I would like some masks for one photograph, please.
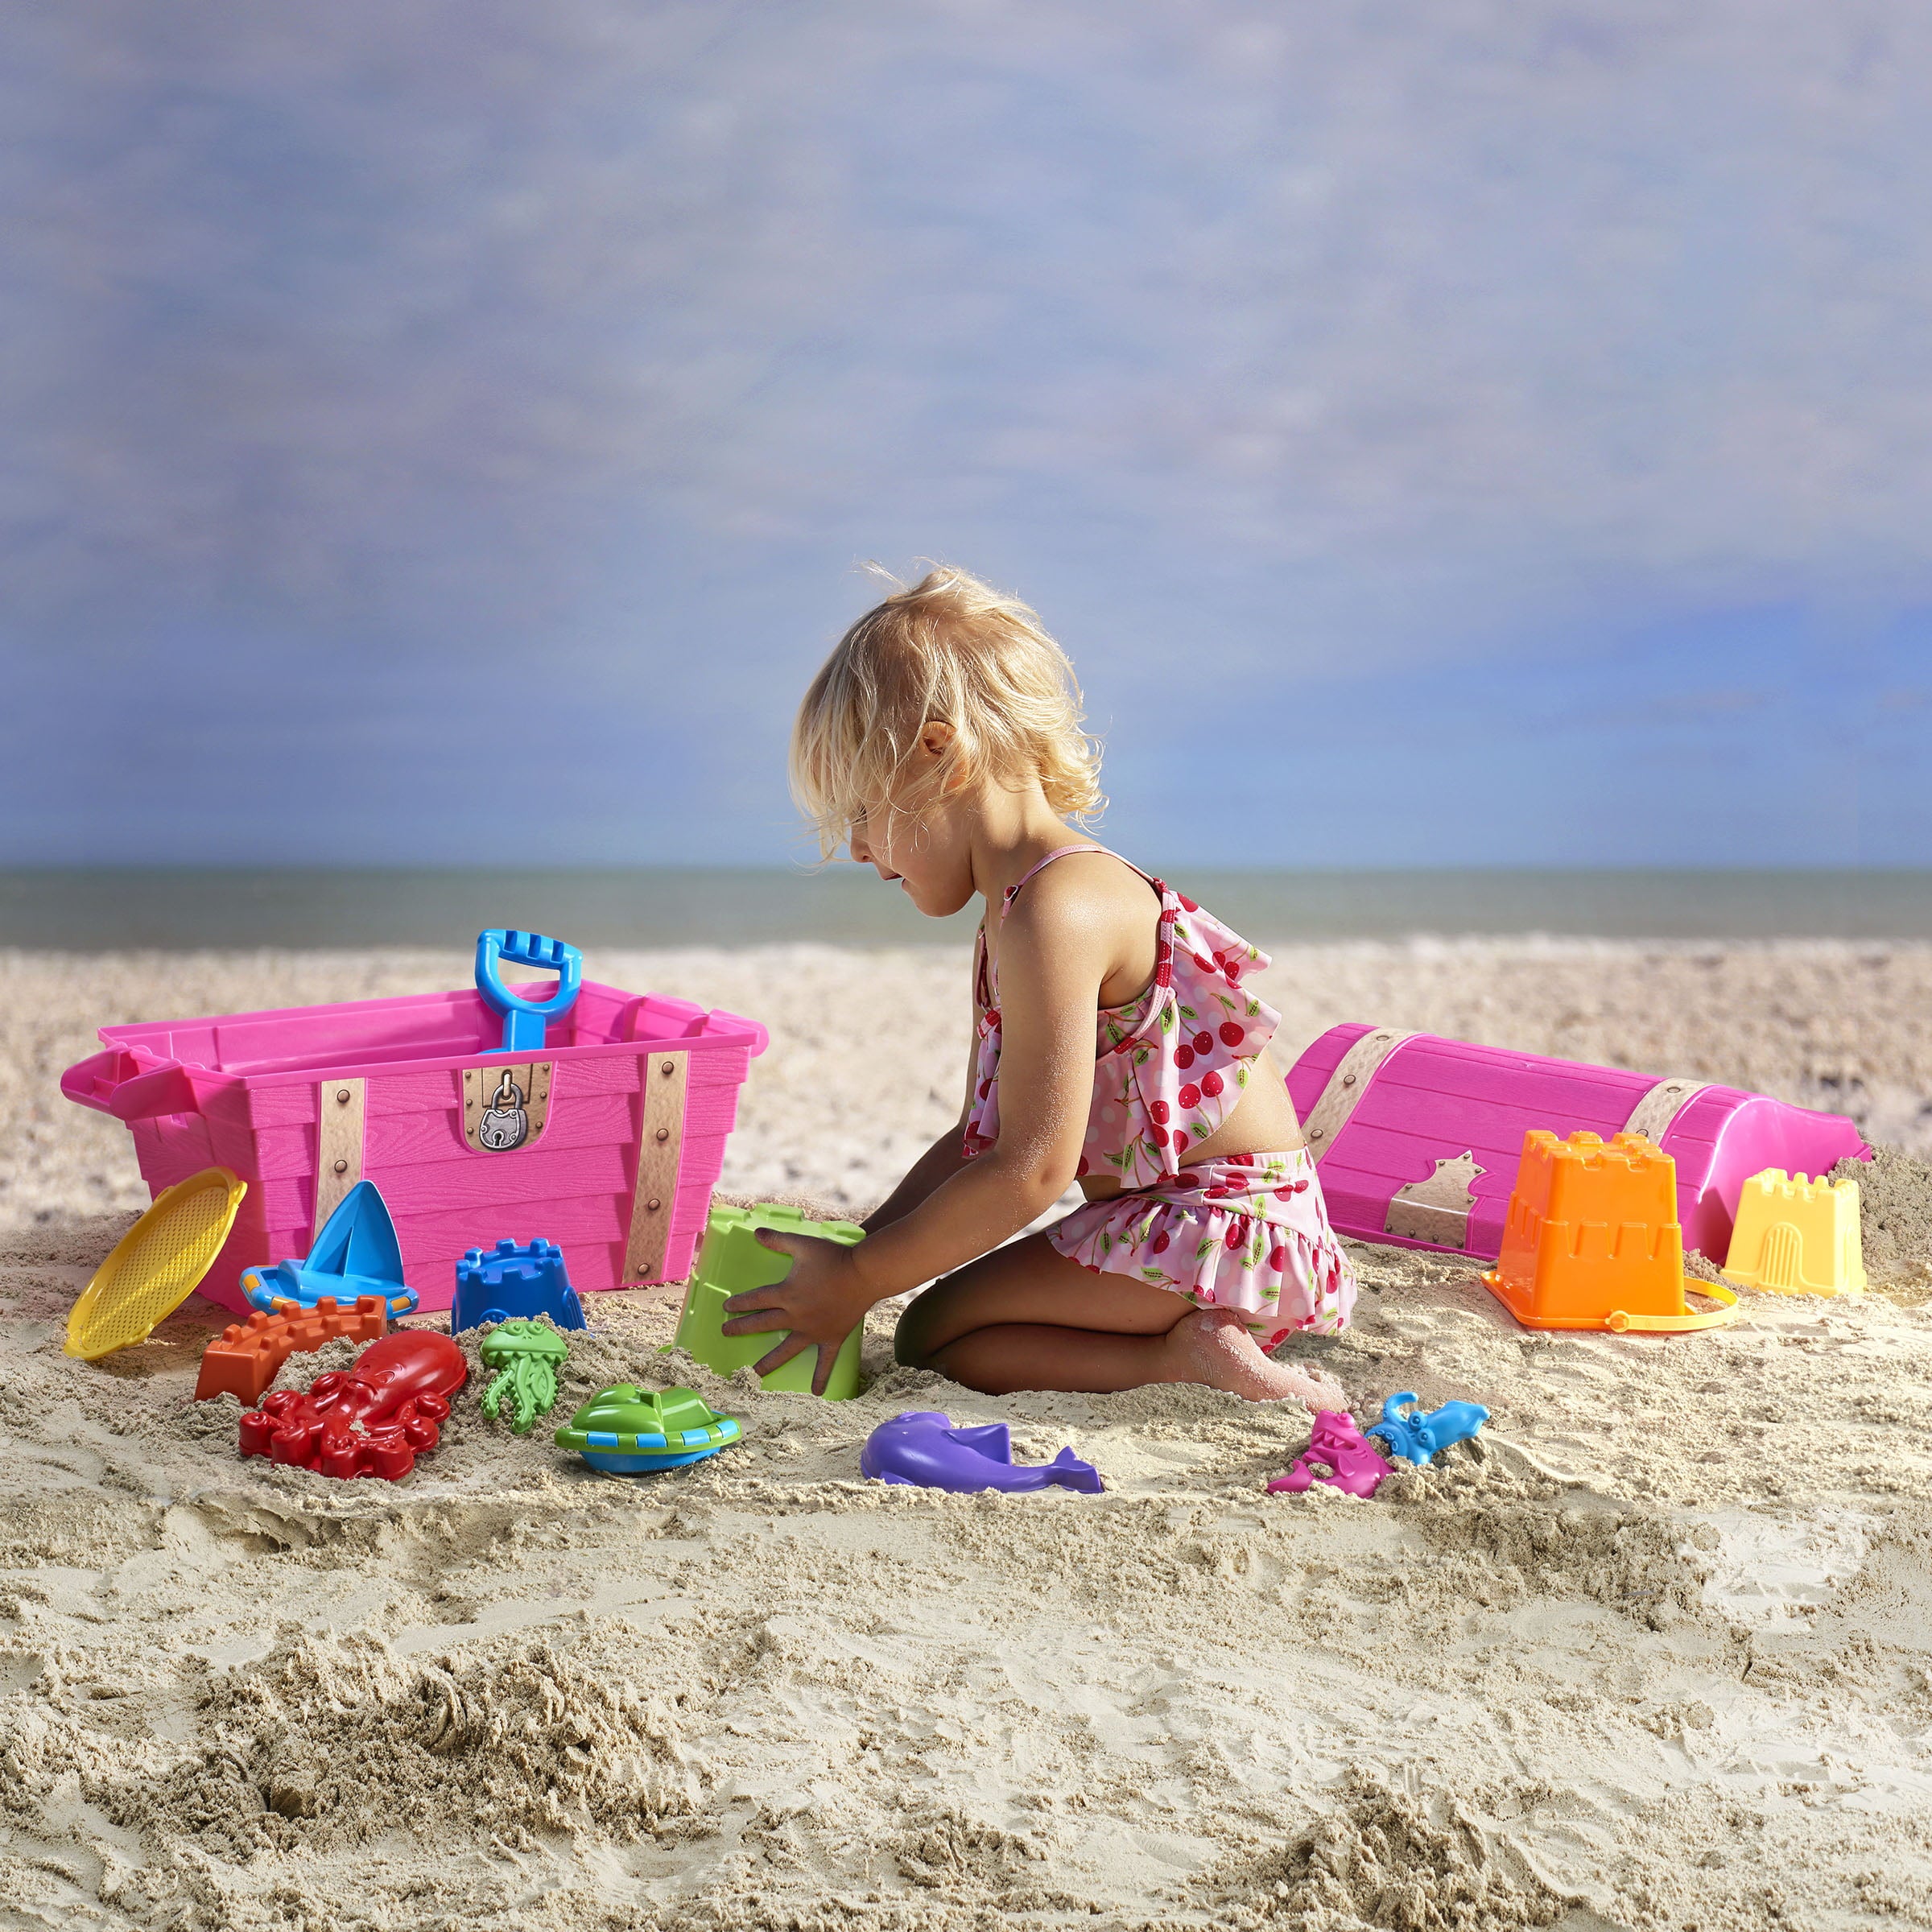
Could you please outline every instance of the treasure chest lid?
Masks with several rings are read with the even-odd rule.
[[[1576,1063],[1361,1022],[1334,1027],[1311,1044],[1290,1069],[1286,1084],[1318,1166],[1331,1224],[1353,1239],[1496,1258],[1526,1133],[1541,1128],[1563,1137],[1586,1129],[1608,1140],[1624,1130],[1642,1133],[1674,1159],[1685,1245],[1717,1259],[1724,1254],[1744,1179],[1771,1164],[1825,1172],[1839,1158],[1869,1157],[1862,1137],[1852,1121],[1715,1084]]]

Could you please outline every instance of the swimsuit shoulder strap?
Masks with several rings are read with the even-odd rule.
[[[1002,903],[1002,918],[1020,890],[1045,867],[1059,858],[1075,853],[1092,852],[1113,857],[1108,848],[1092,844],[1066,845],[1051,851],[1038,861],[1011,886],[1006,890]]]
[[[1092,852],[1119,858],[1155,890],[1163,908],[1157,941],[1157,968],[1171,958],[1172,945],[1167,911],[1168,890],[1161,881],[1107,848],[1094,844],[1079,844],[1057,848],[1043,857],[1005,892],[1001,908],[1001,923],[1018,891],[1042,869],[1059,859],[1075,853]],[[976,991],[980,993],[981,1007],[989,1007],[992,1001],[986,927],[983,919],[976,932],[975,962]],[[1155,1009],[1150,1009],[1149,1020],[1157,1017]]]

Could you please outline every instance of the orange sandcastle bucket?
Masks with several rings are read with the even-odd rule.
[[[1697,1282],[1694,1291],[1722,1304],[1709,1313],[1688,1307],[1674,1160],[1642,1136],[1621,1132],[1607,1144],[1594,1132],[1581,1131],[1563,1141],[1546,1129],[1527,1131],[1496,1266],[1481,1278],[1521,1323],[1537,1328],[1658,1331],[1690,1331],[1724,1325],[1739,1314],[1735,1293],[1714,1283]]]

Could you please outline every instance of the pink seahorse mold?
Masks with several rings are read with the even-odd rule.
[[[1268,1483],[1267,1492],[1303,1492],[1317,1480],[1360,1497],[1372,1497],[1393,1468],[1365,1439],[1350,1413],[1319,1410],[1315,1414],[1311,1443],[1287,1473]]]

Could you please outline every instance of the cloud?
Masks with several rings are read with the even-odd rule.
[[[1341,609],[1366,559],[1435,601],[1445,584],[1514,565],[1535,600],[1637,571],[1717,594],[1770,572],[1792,583],[1879,571],[1901,596],[1925,589],[1932,456],[1926,202],[1932,135],[1909,101],[1932,66],[1932,22],[1908,6],[1458,5],[1307,10],[1001,4],[769,7],[341,4],[294,11],[197,1],[38,10],[13,27],[10,218],[31,232],[12,305],[30,311],[28,353],[13,358],[7,561],[46,613],[130,592],[421,613],[483,583],[479,604],[540,617],[638,519],[663,518],[724,544],[862,534],[886,497],[967,518],[1026,494],[1158,543],[1286,568]]]
[[[1016,578],[1073,637],[1106,640],[1111,689],[1137,704],[1179,648],[1277,676],[1330,677],[1534,648],[1657,613],[1800,601],[1881,613],[1932,595],[1932,242],[1920,217],[1932,190],[1932,17],[1900,0],[1393,4],[1158,6],[1147,0],[828,0],[776,8],[708,0],[417,0],[268,9],[240,0],[17,6],[0,24],[0,207],[10,254],[0,300],[0,650],[60,653],[47,703],[72,705],[122,679],[127,731],[167,659],[217,684],[244,664],[409,658],[466,730],[488,710],[464,680],[532,652],[574,667],[584,688],[700,704],[691,639],[758,668],[832,621],[851,558],[934,550]]]

